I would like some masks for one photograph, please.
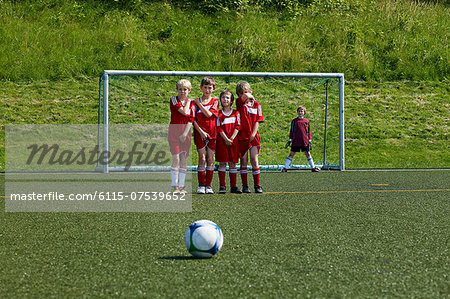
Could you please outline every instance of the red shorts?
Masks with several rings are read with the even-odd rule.
[[[194,142],[197,148],[197,150],[204,148],[205,146],[214,151],[216,150],[216,139],[210,139],[202,140],[200,136],[196,131],[194,134]]]
[[[233,144],[229,147],[227,147],[225,143],[221,137],[219,137],[219,141],[217,143],[217,148],[215,154],[216,160],[217,162],[228,163],[226,162],[238,163],[240,155],[239,154],[239,144],[237,140],[234,140]]]
[[[169,140],[169,142],[170,150],[172,155],[176,155],[184,152],[186,154],[186,158],[189,154],[189,153],[191,145],[191,139],[189,136],[185,141],[184,143],[179,142],[181,141]]]
[[[244,156],[247,151],[252,147],[256,146],[258,149],[258,154],[260,150],[260,140],[255,138],[251,143],[248,139],[243,140],[239,140],[239,149],[241,157]]]

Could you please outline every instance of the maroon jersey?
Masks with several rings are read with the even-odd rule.
[[[292,146],[300,146],[307,147],[309,143],[309,140],[311,140],[311,136],[310,125],[308,120],[304,118],[301,119],[297,117],[291,121],[291,124],[289,138],[292,139]]]
[[[210,135],[210,139],[215,139],[217,134],[216,125],[216,119],[218,115],[218,111],[219,99],[211,98],[209,102],[203,105],[203,106],[213,114],[210,118],[206,117],[200,108],[195,104],[195,120],[200,128],[204,131]],[[196,130],[193,134],[199,134]]]
[[[240,96],[237,100],[236,105],[241,117],[241,127],[240,132],[238,136],[239,140],[246,140],[250,138],[253,128],[256,122],[263,122],[264,120],[260,103],[255,100],[255,101],[245,104],[244,104]],[[260,138],[259,135],[259,131],[255,136],[255,140],[259,142]]]

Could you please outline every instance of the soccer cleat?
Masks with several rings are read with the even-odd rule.
[[[230,192],[233,193],[237,194],[241,194],[243,192],[236,186],[235,186],[231,188]]]
[[[205,187],[205,193],[208,194],[214,194],[214,193],[213,189],[209,186]]]
[[[183,187],[185,186],[180,186],[182,187],[178,187],[176,191],[180,193],[184,193],[185,194],[189,192]]]
[[[245,193],[251,193],[251,192],[248,186],[244,185],[242,189],[242,192]]]
[[[255,188],[255,193],[263,193],[263,191],[262,187],[258,185],[258,186],[253,187]]]
[[[220,186],[219,190],[219,194],[225,194],[226,192],[226,187],[224,186]]]
[[[287,169],[286,168],[282,168],[281,172],[284,173],[288,172],[287,171]]]
[[[173,193],[178,192],[178,186],[170,186],[172,187],[172,191]]]
[[[321,170],[319,168],[315,167],[316,168],[312,168],[311,171],[314,172],[318,172]]]
[[[205,194],[206,190],[205,192],[205,186],[199,186],[197,190],[197,194]]]

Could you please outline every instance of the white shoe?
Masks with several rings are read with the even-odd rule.
[[[197,190],[197,194],[205,194],[205,186],[199,186]]]
[[[208,187],[205,188],[206,195],[207,194],[214,194],[214,192],[212,188],[208,186]]]

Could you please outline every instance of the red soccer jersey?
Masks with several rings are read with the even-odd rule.
[[[232,110],[230,114],[226,115],[222,109],[219,113],[217,120],[217,129],[218,133],[223,132],[224,132],[227,137],[231,137],[235,130],[235,129],[240,130],[240,113],[236,110]],[[219,134],[219,138],[221,138],[220,136]]]
[[[217,134],[216,125],[216,119],[218,115],[218,111],[219,100],[212,97],[208,103],[203,105],[204,107],[212,113],[212,116],[208,118],[204,114],[200,108],[196,105],[195,106],[195,120],[202,130],[203,130],[210,135],[210,139],[215,139]],[[195,130],[195,134],[199,134],[196,132]],[[201,102],[201,97],[200,100]]]
[[[240,96],[236,103],[237,108],[240,113],[241,119],[241,127],[240,132],[238,136],[239,140],[246,140],[250,138],[253,128],[256,122],[263,122],[264,120],[260,103],[255,100],[255,101],[244,104]],[[259,131],[254,138],[259,141]]]
[[[240,114],[237,110],[233,110],[227,115],[221,110],[219,113],[217,120],[217,129],[218,133],[224,132],[226,136],[230,138],[233,134],[236,129],[239,130],[240,128]],[[236,137],[231,146],[227,147],[224,139],[223,139],[219,133],[217,138],[216,155],[216,161],[221,162],[230,162],[237,163],[239,159],[239,152],[238,141]]]
[[[172,96],[170,100],[171,119],[169,127],[169,135],[168,137],[169,141],[173,141],[178,142],[178,137],[182,134],[187,123],[192,123],[194,119],[195,105],[193,101],[191,101],[190,109],[188,115],[184,115],[178,112],[179,109],[184,107],[183,103],[179,100],[178,96]],[[187,141],[188,141],[190,145],[190,133],[187,137]]]
[[[171,118],[170,124],[183,124],[192,123],[194,119],[195,105],[194,101],[191,101],[191,105],[190,109],[189,114],[185,116],[178,112],[179,109],[184,107],[184,106],[177,96],[172,96],[170,100],[170,104]]]
[[[291,125],[289,138],[292,139],[292,146],[301,146],[305,147],[309,145],[309,140],[311,140],[311,136],[310,125],[308,120],[304,118],[300,119],[301,118],[296,118],[291,121]]]

